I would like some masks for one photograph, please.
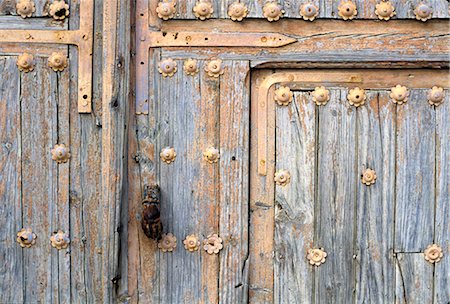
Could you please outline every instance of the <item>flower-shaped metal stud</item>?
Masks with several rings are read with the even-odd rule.
[[[54,232],[54,233],[50,238],[51,243],[52,247],[53,247],[59,250],[64,249],[66,249],[69,245],[70,242],[69,235],[64,232],[65,231],[59,230],[56,232]]]
[[[414,11],[414,12],[416,19],[424,22],[432,18],[432,10],[430,6],[424,3],[419,3],[416,7]]]
[[[172,77],[177,71],[177,64],[173,59],[169,58],[162,60],[159,64],[158,70],[163,76],[164,77]]]
[[[200,246],[200,242],[198,237],[196,235],[192,234],[193,235],[188,235],[184,241],[183,242],[185,249],[189,251],[189,252],[193,252],[198,250]]]
[[[400,105],[405,103],[408,101],[409,93],[408,89],[405,86],[397,85],[395,87],[391,88],[390,98],[391,98],[393,102]]]
[[[394,16],[396,15],[395,8],[393,4],[389,1],[383,1],[377,4],[376,3],[376,8],[375,13],[381,21],[382,20],[388,20]]]
[[[167,20],[174,18],[176,13],[176,5],[175,1],[168,0],[164,0],[159,2],[157,7],[156,10],[157,14],[160,19]]]
[[[68,66],[68,62],[67,58],[63,53],[59,52],[53,52],[51,56],[48,59],[48,66],[57,72],[58,71],[62,71]]]
[[[214,11],[213,7],[210,1],[208,0],[199,0],[196,4],[193,9],[194,14],[197,18],[201,20],[205,20],[211,18],[212,15]]]
[[[52,150],[51,149],[52,159],[55,161],[59,164],[64,163],[65,163],[69,160],[71,155],[69,149],[63,144],[56,144]]]
[[[348,96],[347,94],[347,98],[350,104],[356,107],[358,107],[365,104],[366,97],[365,90],[358,87],[355,88],[350,90]]]
[[[23,18],[31,17],[32,15],[35,11],[35,5],[34,1],[30,0],[19,0],[16,5],[16,10],[17,14],[21,16]]]
[[[184,70],[187,76],[188,75],[195,76],[199,71],[197,60],[191,59],[189,59],[184,62]]]
[[[55,0],[49,7],[49,15],[55,19],[56,20],[62,20],[69,16],[69,5],[64,2],[66,1],[62,0]]]
[[[35,244],[37,236],[36,235],[32,230],[31,228],[22,228],[17,234],[17,241],[22,248],[29,248],[33,245]]]
[[[311,3],[306,3],[302,5],[300,9],[300,14],[304,20],[307,20],[312,21],[317,17],[319,13],[319,9],[315,4]]]
[[[354,3],[351,1],[342,1],[338,7],[338,15],[344,19],[345,20],[350,20],[354,18],[357,14],[357,9],[355,3]]]
[[[20,71],[26,72],[30,72],[34,70],[35,65],[34,56],[28,53],[24,53],[20,55],[19,55],[16,63]]]
[[[207,71],[208,76],[217,78],[218,77],[221,75],[223,75],[224,71],[222,67],[222,60],[218,59],[214,59],[216,60],[212,60],[206,64],[205,69],[206,73]]]
[[[369,168],[362,173],[361,178],[362,183],[368,186],[375,184],[377,177],[376,172],[373,170]]]
[[[233,21],[242,21],[248,14],[248,8],[242,3],[238,1],[231,4],[228,9],[228,15],[231,19]]]
[[[424,256],[425,260],[431,263],[436,263],[440,261],[443,257],[443,249],[439,246],[436,244],[430,244],[424,252]]]
[[[176,155],[177,155],[174,148],[172,147],[165,147],[167,148],[163,148],[160,153],[160,157],[162,161],[168,164],[170,164],[175,161]]]
[[[211,147],[204,151],[203,154],[204,160],[212,164],[215,163],[217,163],[220,157],[219,150],[213,147]]]
[[[329,91],[323,86],[319,86],[321,87],[316,87],[314,91],[310,93],[313,98],[313,101],[319,106],[324,105],[328,102],[330,98]]]
[[[282,8],[281,5],[276,2],[268,2],[264,5],[263,10],[263,14],[266,19],[271,22],[276,21],[277,21],[282,17],[285,12]]]
[[[169,234],[164,234],[163,233],[162,238],[158,243],[158,248],[163,252],[173,252],[177,245],[177,240],[175,236],[171,233],[167,233]]]
[[[309,249],[307,253],[307,258],[310,264],[314,266],[319,266],[324,263],[325,263],[327,255],[323,248],[317,248],[315,249]]]
[[[221,249],[223,248],[222,239],[216,234],[210,234],[203,242],[203,249],[209,254],[218,254]]]
[[[443,103],[445,95],[444,90],[442,87],[433,86],[428,93],[428,101],[431,105],[436,106],[438,106]]]
[[[274,180],[278,186],[285,186],[290,183],[291,176],[290,175],[289,171],[285,170],[280,170],[275,173]]]
[[[274,99],[277,103],[278,105],[282,106],[286,106],[288,105],[292,102],[293,98],[293,93],[288,86],[280,86],[274,93]]]

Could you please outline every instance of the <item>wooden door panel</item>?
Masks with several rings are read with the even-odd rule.
[[[266,202],[271,200],[270,184],[272,168],[289,170],[292,179],[287,186],[275,185],[273,211],[259,217],[269,228],[262,232],[257,227],[264,224],[251,220],[252,237],[259,240],[264,235],[269,236],[274,232],[274,244],[266,237],[265,244],[254,243],[250,238],[250,255],[265,256],[258,263],[250,265],[250,270],[266,277],[260,278],[250,275],[250,286],[271,288],[270,276],[274,278],[273,297],[268,293],[261,297],[258,293],[250,298],[250,303],[291,303],[300,299],[306,303],[338,303],[345,299],[359,303],[374,302],[424,303],[432,301],[433,297],[444,303],[448,297],[448,286],[443,287],[443,292],[436,289],[449,279],[442,271],[448,267],[447,262],[433,264],[426,261],[423,252],[441,236],[448,234],[448,221],[437,216],[448,208],[434,199],[440,190],[435,178],[438,163],[444,161],[441,157],[437,119],[439,111],[446,111],[446,106],[433,107],[429,104],[427,95],[433,83],[449,88],[445,73],[435,72],[426,76],[426,71],[395,71],[391,77],[388,71],[368,71],[361,73],[360,86],[366,89],[366,104],[357,108],[350,105],[347,99],[348,89],[355,86],[344,83],[353,78],[350,71],[334,72],[290,71],[284,72],[257,72],[253,83],[257,93],[253,95],[258,106],[253,121],[259,126],[254,136],[267,135],[266,139],[258,140],[258,155],[267,158],[267,169],[257,169],[259,176],[267,176],[265,181],[252,178],[252,191],[261,187]],[[390,96],[390,87],[402,82],[403,75],[415,80],[409,86],[410,95],[407,104],[395,105]],[[265,102],[275,104],[272,80],[295,90],[293,102],[287,106],[276,105],[272,110]],[[315,106],[309,92],[315,87],[324,84],[330,91],[330,101],[324,106]],[[318,267],[310,266],[306,255],[309,248],[324,248],[328,255],[325,262]],[[375,185],[367,186],[361,182],[361,175],[368,168],[376,170],[377,178]],[[258,271],[260,267],[273,267],[272,273]],[[439,244],[446,251],[446,235]],[[446,134],[446,127],[441,126],[440,134]],[[376,80],[381,72],[384,80]],[[274,128],[276,137],[269,136]],[[267,125],[267,130],[262,132],[260,128]],[[254,199],[259,194],[251,192]],[[274,259],[269,255],[273,249]]]
[[[284,17],[289,18],[302,19],[299,12],[302,4],[307,3],[314,3],[319,9],[319,14],[318,18],[341,18],[338,14],[338,8],[340,1],[324,0],[305,1],[289,0],[282,0],[278,1],[282,6],[285,12]],[[415,19],[414,10],[415,6],[422,1],[417,0],[411,1],[391,0],[396,12],[396,18],[407,19]],[[356,2],[358,13],[355,19],[379,19],[375,12],[375,6],[378,2],[377,1],[357,0]],[[194,19],[196,18],[193,12],[197,0],[175,0],[177,11],[176,19]],[[236,0],[211,0],[214,11],[213,18],[230,18],[228,15],[228,7]],[[248,18],[264,18],[263,13],[263,8],[266,1],[260,0],[247,0],[241,2],[246,4],[249,10]],[[431,0],[426,2],[433,8],[433,18],[448,18],[448,2],[444,0]],[[156,6],[156,0],[154,5]]]

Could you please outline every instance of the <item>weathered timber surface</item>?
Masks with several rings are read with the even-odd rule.
[[[422,253],[397,253],[395,259],[396,268],[395,281],[395,303],[404,304],[432,303],[433,299],[433,266],[425,260]]]
[[[20,89],[18,85],[11,86],[11,84],[20,84],[20,74],[17,68],[15,57],[0,57],[0,73],[2,77],[0,84],[0,127],[0,204],[0,258],[3,262],[0,265],[0,288],[1,292],[0,301],[10,303],[21,303],[24,299],[24,293],[23,284],[24,280],[23,265],[23,253],[21,248],[16,241],[17,233],[22,227],[22,189],[21,185],[22,173],[21,151],[22,149],[21,112],[20,99]]]
[[[319,7],[319,14],[318,18],[342,18],[338,16],[338,8],[340,1],[330,0],[281,0],[277,2],[280,3],[285,11],[284,18],[294,18],[301,19],[299,11],[302,4],[311,2]],[[417,0],[407,1],[399,0],[391,0],[395,7],[397,15],[393,18],[400,19],[415,19],[414,10],[415,6],[421,1]],[[356,0],[358,15],[354,18],[359,19],[378,19],[375,13],[375,5],[380,1],[372,0]],[[176,0],[178,14],[175,18],[182,19],[195,19],[193,8],[198,0]],[[448,18],[448,1],[442,0],[428,0],[427,2],[433,9],[433,18]],[[236,1],[234,0],[212,0],[214,11],[213,18],[229,18],[228,13],[228,6]],[[264,18],[263,13],[264,0],[243,0],[241,2],[246,4],[249,9],[249,18]]]
[[[366,105],[358,108],[357,113],[357,171],[358,175],[357,188],[356,227],[357,231],[355,252],[356,260],[356,291],[355,296],[356,303],[394,303],[395,268],[393,254],[393,235],[395,187],[395,173],[396,106],[391,102],[388,91],[368,91]],[[376,184],[369,186],[363,185],[359,176],[368,168],[375,170],[377,177]]]
[[[314,266],[310,265],[306,259],[307,250],[313,247],[314,239],[314,217],[316,181],[316,122],[318,118],[318,111],[308,92],[296,92],[294,100],[289,106],[277,106],[276,119],[276,160],[277,170],[289,170],[292,179],[287,186],[276,186],[275,209],[275,256],[274,283],[275,303],[296,303],[300,300],[305,303],[311,303],[313,299]]]
[[[315,236],[314,245],[319,248],[323,247],[328,254],[326,263],[317,268],[315,272],[315,303],[324,303],[337,302],[343,299],[353,299],[353,286],[348,282],[355,282],[353,257],[354,253],[355,224],[356,185],[359,181],[359,177],[356,171],[355,160],[357,156],[356,145],[356,109],[347,102],[347,89],[330,89],[330,100],[326,107],[320,107],[318,133],[319,140],[318,155],[318,169],[315,220]]]
[[[219,144],[221,156],[219,164],[219,187],[220,191],[219,220],[219,229],[220,235],[224,240],[224,248],[220,254],[219,295],[219,303],[247,303],[248,289],[248,269],[249,265],[248,256],[248,236],[249,180],[249,139],[250,75],[249,65],[248,61],[234,61],[225,63],[225,72],[220,81],[220,106],[219,115],[220,131]]]
[[[138,181],[139,187],[132,187],[133,198],[141,199],[142,189],[146,184],[157,182],[162,190],[161,209],[164,231],[173,233],[177,238],[177,249],[172,253],[161,253],[154,242],[146,238],[139,230],[137,218],[141,205],[135,202],[129,211],[130,217],[136,223],[129,228],[139,235],[138,242],[129,240],[128,245],[138,251],[130,256],[129,271],[137,277],[137,281],[129,281],[130,293],[133,302],[172,303],[182,303],[186,301],[198,303],[216,303],[221,296],[223,303],[245,301],[247,286],[246,260],[248,253],[247,217],[248,187],[243,181],[248,173],[248,149],[249,127],[248,123],[249,108],[249,67],[248,62],[224,62],[225,73],[220,79],[209,77],[203,72],[193,76],[186,75],[183,70],[183,61],[178,61],[178,72],[172,77],[163,79],[156,69],[150,71],[150,115],[136,118],[137,141],[131,148],[140,166],[130,165],[129,176]],[[184,249],[183,241],[188,234],[195,234],[202,240],[211,233],[219,233],[223,238],[225,247],[219,256],[209,255],[202,249],[192,253]],[[161,149],[168,146],[174,147],[177,154],[175,162],[169,165],[162,162],[158,156]],[[222,156],[218,163],[210,164],[203,159],[203,151],[210,147],[219,148]],[[149,58],[159,61],[159,52],[152,51]],[[136,266],[137,260],[146,259],[147,263]],[[199,61],[199,68],[203,70],[206,61]]]
[[[434,296],[434,303],[450,303],[450,209],[450,123],[449,119],[450,115],[450,105],[449,90],[446,90],[446,97],[444,103],[436,108],[436,198],[435,233],[434,242],[443,248],[444,253],[444,257],[440,262],[435,265]]]
[[[162,31],[169,32],[183,31],[194,26],[197,31],[254,32],[282,33],[298,40],[298,42],[279,48],[252,48],[246,47],[226,49],[222,48],[210,48],[206,51],[201,48],[196,49],[178,48],[168,48],[166,53],[168,57],[177,58],[207,58],[217,56],[224,59],[237,60],[249,59],[252,67],[269,62],[335,62],[414,61],[424,60],[432,62],[448,61],[449,46],[450,38],[448,31],[448,22],[436,20],[425,23],[413,21],[391,21],[387,22],[363,21],[346,22],[335,20],[318,20],[312,23],[299,23],[294,20],[284,20],[275,24],[269,24],[265,22],[253,20],[248,22],[245,27],[231,21],[210,21],[206,22],[186,21],[173,21],[162,24]]]
[[[435,166],[436,134],[435,129],[436,117],[434,108],[427,102],[427,90],[412,89],[407,103],[397,107],[397,138],[396,161],[396,186],[395,209],[395,242],[394,246],[396,252],[422,252],[427,246],[433,242],[433,236],[435,200]]]
[[[53,20],[53,18],[26,18],[24,19],[19,16],[0,16],[0,30],[5,30],[12,29],[23,30],[30,29],[35,30],[39,29],[40,30],[63,30],[68,28],[68,22],[60,21]]]
[[[35,7],[36,11],[33,13],[32,17],[44,17],[52,20],[53,18],[48,15],[49,9],[49,5],[54,1],[48,0],[34,0]],[[17,15],[16,10],[16,3],[20,1],[10,0],[0,0],[0,15]],[[76,9],[76,5],[70,5],[72,0],[70,1],[66,1],[70,6],[70,10],[71,16],[75,18],[78,14],[71,10]]]

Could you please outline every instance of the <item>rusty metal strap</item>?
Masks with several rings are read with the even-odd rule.
[[[94,1],[88,0],[82,0],[80,4],[80,26],[78,30],[0,30],[0,43],[30,43],[61,44],[74,45],[78,47],[78,109],[79,113],[91,113],[92,91],[92,63],[93,41],[93,25]]]

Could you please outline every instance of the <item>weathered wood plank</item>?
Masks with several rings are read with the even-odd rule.
[[[441,61],[449,61],[446,55],[450,50],[450,39],[447,22],[435,20],[424,24],[415,20],[406,21],[394,20],[388,22],[368,21],[361,21],[344,22],[337,20],[319,20],[312,22],[299,22],[295,20],[285,20],[274,24],[249,19],[245,24],[245,31],[252,32],[279,32],[298,40],[298,42],[279,48],[237,48],[232,50],[221,48],[208,48],[206,55],[204,49],[169,48],[164,52],[170,57],[187,58],[191,57],[206,58],[213,56],[231,60],[251,60],[251,67],[267,62],[328,62],[332,61],[341,62],[389,62],[428,60],[432,62]],[[169,32],[185,31],[186,28],[194,26],[199,31],[208,32],[212,30],[235,32],[243,31],[242,24],[230,21],[211,20],[207,22],[183,21],[175,21],[162,24],[162,30]]]
[[[33,13],[32,17],[46,17],[50,22],[54,19],[48,15],[49,5],[53,2],[49,0],[34,0],[35,7],[36,11]],[[19,1],[7,0],[0,0],[0,15],[17,15],[16,10],[16,3]],[[75,17],[77,15],[73,10],[77,7],[69,4],[70,6],[70,12],[72,17]],[[66,1],[67,3],[72,1]]]
[[[220,234],[224,241],[224,248],[220,254],[219,295],[219,303],[246,303],[248,294],[248,228],[249,180],[248,181],[249,163],[248,149],[249,145],[249,131],[250,83],[249,85],[250,75],[248,60],[241,62],[225,62],[225,74],[220,78],[220,111],[219,115],[220,135],[219,144],[221,156],[219,165],[220,208],[219,212]]]
[[[28,18],[24,19],[19,16],[0,16],[0,30],[16,29],[20,29],[24,30],[28,29],[39,30],[63,30],[68,29],[68,22],[60,21],[56,21],[51,18]]]
[[[395,172],[396,106],[389,100],[389,91],[368,91],[366,105],[357,109],[358,123],[357,142],[358,150],[357,171],[360,175],[368,168],[375,170],[377,177],[376,183],[368,187],[359,180],[357,182],[357,212],[356,219],[357,223],[356,266],[356,303],[394,303],[395,268],[393,254],[394,201],[395,197]]]
[[[282,106],[277,106],[276,121],[276,158],[277,170],[289,170],[292,179],[287,186],[276,186],[275,195],[275,256],[274,277],[275,283],[274,290],[276,303],[295,303],[299,301],[310,303],[313,299],[314,267],[309,264],[306,258],[307,250],[313,247],[314,239],[314,208],[316,184],[316,124],[318,117],[318,112],[309,92],[296,92],[294,100],[288,107]]]
[[[434,289],[435,293],[434,298],[434,303],[449,303],[450,301],[450,208],[450,203],[449,199],[450,195],[450,124],[449,120],[450,112],[450,105],[449,90],[446,90],[446,97],[444,103],[436,108],[436,166],[437,170],[436,175],[436,208],[435,231],[435,243],[442,247],[444,252],[444,257],[440,262],[435,265],[435,272]]]
[[[30,249],[24,250],[24,261],[23,261],[25,276],[24,281],[25,287],[24,302],[37,301],[50,302],[58,298],[56,291],[58,287],[58,271],[57,267],[58,259],[49,243],[49,239],[57,223],[54,218],[57,214],[57,172],[55,163],[52,159],[50,151],[53,147],[57,132],[57,100],[55,95],[56,81],[56,74],[47,67],[47,60],[43,58],[35,58],[36,66],[33,72],[22,74],[20,83],[21,89],[22,139],[22,170],[27,173],[22,176],[22,188],[23,226],[32,228],[38,237],[36,244]]]
[[[319,303],[337,302],[341,299],[352,299],[354,285],[347,282],[355,282],[353,257],[354,253],[356,188],[359,178],[356,169],[356,109],[347,102],[347,89],[330,89],[330,100],[326,106],[319,109],[318,152],[318,170],[316,207],[315,214],[316,218],[315,229],[315,246],[324,248],[328,254],[327,261],[315,270],[315,301]]]
[[[432,292],[433,286],[433,266],[426,261],[422,253],[397,253],[395,258],[396,262],[395,287],[395,303],[403,304],[428,303],[432,303],[433,296]]]
[[[396,252],[422,252],[433,240],[435,192],[435,111],[427,101],[427,90],[412,89],[407,104],[397,106],[397,140],[396,163],[396,195],[395,248]]]
[[[338,7],[341,1],[325,0],[316,0],[312,1],[304,0],[279,0],[278,3],[282,6],[285,13],[283,18],[301,19],[300,8],[303,3],[314,2],[319,8],[319,14],[318,18],[341,18],[338,14]],[[420,0],[411,0],[407,1],[401,0],[391,0],[396,10],[397,14],[394,18],[403,19],[415,19],[414,10],[417,4],[421,2]],[[372,0],[356,0],[358,14],[354,19],[379,19],[375,13],[375,5],[380,1]],[[176,0],[178,12],[176,19],[196,19],[192,10],[198,0]],[[249,18],[264,18],[263,13],[263,8],[266,0],[242,0],[241,2],[245,3],[249,9]],[[426,1],[433,9],[433,18],[448,18],[448,2],[444,0],[430,0]],[[227,11],[229,6],[235,0],[212,0],[213,5],[215,12],[212,18],[228,18]]]
[[[7,303],[19,303],[23,302],[24,292],[23,279],[23,256],[22,249],[16,241],[18,231],[22,230],[22,195],[21,178],[22,174],[21,157],[22,148],[21,131],[21,110],[19,97],[20,93],[20,74],[17,68],[15,57],[0,57],[0,73],[2,77],[0,84],[0,126],[0,141],[1,145],[0,156],[0,258],[3,262],[0,267],[0,286],[1,294],[0,301]]]

